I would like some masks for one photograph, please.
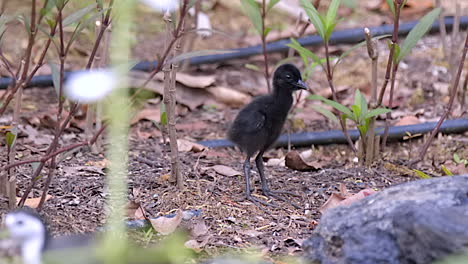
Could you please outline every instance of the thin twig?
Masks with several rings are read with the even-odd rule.
[[[266,1],[262,0],[261,15],[262,20],[261,27],[261,33],[262,51],[264,59],[264,74],[266,81],[269,94],[271,91],[270,77],[268,63],[268,58],[266,46],[265,22],[266,18]]]
[[[328,41],[325,41],[325,49],[326,63],[326,67],[325,69],[328,83],[332,93],[333,100],[338,103],[338,98],[336,92],[333,81],[333,72],[331,69],[329,49],[329,45]],[[342,131],[348,143],[352,150],[356,153],[357,151],[356,147],[354,146],[353,142],[350,137],[343,119],[340,115],[339,119],[342,130]]]
[[[394,1],[395,6],[394,27],[392,38],[392,43],[391,48],[388,59],[387,66],[384,83],[380,91],[380,94],[377,103],[377,107],[382,106],[383,99],[388,82],[391,76],[391,81],[390,98],[389,107],[391,108],[392,101],[396,75],[398,67],[398,65],[393,65],[397,63],[394,59],[395,48],[398,43],[398,36],[400,13],[403,4],[403,0]],[[386,118],[386,124],[380,151],[384,151],[389,129],[391,116],[390,113],[387,113]]]
[[[131,99],[132,100],[139,94],[148,83],[152,81],[152,80],[158,72],[160,72],[162,68],[166,62],[166,60],[170,53],[178,38],[182,37],[181,31],[182,23],[184,20],[188,12],[188,1],[184,0],[183,4],[181,8],[179,20],[177,26],[174,31],[173,36],[174,37],[170,40],[161,57],[159,58],[158,63],[155,68],[149,75],[148,77],[143,83],[135,92],[132,96]]]
[[[460,99],[460,105],[461,109],[465,109],[465,99],[468,86],[468,70],[465,74],[464,82],[461,90]]]
[[[38,177],[44,166],[47,161],[52,158],[55,159],[56,155],[62,153],[56,151],[58,144],[59,139],[70,122],[75,115],[80,106],[77,102],[71,105],[71,109],[63,122],[57,122],[58,125],[54,134],[54,137],[46,152],[45,156],[40,159],[39,164],[34,172],[32,176],[32,182],[28,187],[23,194],[21,199],[18,204],[19,206],[23,206],[30,192],[34,187],[36,183],[39,178]],[[86,141],[79,143],[70,145],[59,150],[67,149],[64,151],[67,151],[81,146],[93,144],[105,128],[104,125],[94,136],[90,141]],[[68,50],[65,46],[64,42],[61,41],[60,48],[61,62],[65,62],[66,55]],[[91,66],[96,54],[92,53],[87,63]],[[96,39],[93,49],[97,49],[100,44],[100,39]],[[63,87],[63,72],[61,72],[60,86]],[[64,109],[63,108],[63,100],[61,105],[59,100],[59,116],[61,116],[60,108]],[[27,162],[25,163],[16,163],[10,165],[18,166],[24,164],[31,163]],[[111,5],[107,12],[106,17],[110,17],[110,10],[112,10]],[[44,193],[43,191],[43,197],[40,199],[44,199],[48,187],[47,185]],[[50,183],[51,179],[49,179],[46,181]],[[49,164],[54,165],[55,161]],[[63,38],[63,28],[61,36]],[[60,24],[61,19],[57,22]],[[53,174],[49,174],[49,176],[53,176]],[[61,71],[64,70],[61,66]],[[113,1],[109,4],[112,5]],[[59,17],[61,16],[59,11]]]
[[[396,4],[395,9],[394,26],[392,36],[392,43],[388,58],[386,72],[384,82],[380,91],[380,93],[377,102],[377,106],[381,106],[383,101],[383,99],[386,89],[387,86],[391,76],[392,67],[393,63],[393,59],[395,51],[395,47],[398,42],[398,37],[399,23],[400,13],[402,1],[398,0],[399,1],[394,1]]]
[[[446,60],[448,59],[448,47],[447,40],[446,35],[447,37],[446,27],[444,17],[444,10],[441,4],[441,2],[440,0],[436,0],[435,2],[437,7],[441,9],[441,13],[440,11],[438,18],[439,24],[440,38],[441,38],[443,53],[445,61]]]
[[[32,79],[37,72],[44,63],[45,57],[52,41],[52,39],[55,35],[56,28],[58,23],[56,18],[55,25],[51,30],[49,34],[50,34],[51,38],[48,38],[48,39],[43,49],[39,59],[38,62],[33,69],[26,78],[22,84],[15,80],[15,84],[13,89],[10,89],[8,95],[4,101],[2,99],[2,106],[0,109],[0,115],[3,115],[12,99],[13,99],[15,94],[21,86],[25,87]]]
[[[446,109],[433,130],[426,142],[422,148],[418,158],[410,163],[411,166],[417,163],[423,159],[426,154],[428,149],[432,142],[435,136],[438,132],[443,122],[449,115],[453,106],[457,93],[458,88],[467,54],[468,50],[468,32],[465,39],[464,46],[461,57],[459,63],[458,70],[451,89],[450,92],[450,98]]]

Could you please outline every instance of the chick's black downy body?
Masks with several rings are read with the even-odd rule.
[[[246,192],[247,198],[255,203],[261,202],[251,196],[250,181],[250,159],[257,151],[256,164],[261,180],[263,193],[267,196],[279,197],[275,195],[269,189],[264,173],[264,169],[262,157],[265,151],[269,149],[278,138],[293,102],[293,92],[300,89],[307,89],[306,84],[302,81],[300,72],[293,64],[283,64],[275,72],[273,78],[273,92],[255,99],[241,110],[237,116],[228,132],[228,138],[238,146],[241,150],[247,154],[244,164],[244,172],[246,179]]]

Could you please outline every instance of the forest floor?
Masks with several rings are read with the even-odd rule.
[[[244,199],[245,181],[242,172],[243,155],[235,148],[180,148],[179,159],[186,186],[181,192],[169,181],[170,167],[169,148],[155,124],[159,122],[161,97],[152,90],[134,107],[135,113],[130,129],[129,146],[128,197],[132,204],[140,206],[147,217],[154,217],[181,210],[201,210],[201,215],[181,224],[191,231],[190,237],[198,242],[195,246],[211,255],[226,250],[240,251],[254,248],[266,255],[300,255],[302,242],[309,237],[320,220],[320,207],[335,193],[343,192],[343,185],[352,194],[368,188],[378,191],[399,183],[420,179],[406,163],[419,155],[419,150],[428,137],[413,135],[413,139],[390,142],[376,162],[369,167],[361,166],[348,145],[320,145],[294,149],[308,156],[307,161],[315,165],[310,171],[297,171],[283,165],[287,149],[272,149],[265,154],[266,172],[272,189],[292,192],[298,196],[284,196],[303,208],[298,210],[284,201],[271,200],[279,206],[260,208]],[[263,56],[189,68],[184,73],[195,78],[196,83],[188,84],[180,81],[177,128],[178,136],[184,143],[212,139],[222,139],[240,107],[253,97],[266,92],[266,83],[262,73],[247,69],[244,64],[254,64],[261,68]],[[53,235],[92,232],[105,224],[107,190],[105,186],[107,161],[102,151],[95,152],[83,147],[63,155],[49,190],[49,197],[42,210]],[[398,72],[396,98],[391,117],[392,125],[413,124],[438,121],[448,101],[449,74],[447,62],[443,60],[439,36],[428,36],[419,42],[409,57],[403,61]],[[24,92],[21,124],[16,157],[20,160],[41,155],[52,140],[57,106],[57,98],[54,88],[28,88]],[[440,135],[435,139],[424,160],[413,167],[433,177],[443,176],[442,164],[455,174],[467,173],[467,168],[454,163],[454,155],[468,159],[467,133],[456,135]],[[370,62],[364,47],[350,54],[337,68],[336,79],[339,101],[348,106],[353,103],[354,90],[359,89],[368,97],[370,93]],[[318,102],[305,99],[307,94],[302,94],[286,125],[284,132],[326,131],[339,128],[309,106]],[[249,23],[244,17],[239,21],[220,28],[225,32],[241,32],[232,41],[219,36],[197,41],[196,48],[230,48],[258,44],[258,39],[248,29]],[[65,145],[85,140],[85,121],[82,112],[73,121],[62,137],[61,144]],[[324,72],[317,67],[307,82],[315,94],[330,96]],[[146,31],[137,32],[138,43],[134,50],[135,58],[151,58],[155,38],[149,41],[142,38]],[[32,167],[28,165],[18,168],[18,197],[31,182]],[[233,8],[220,0],[210,12],[213,25],[222,25],[217,15]],[[380,42],[379,85],[385,73],[387,50],[385,41]],[[41,178],[28,199],[32,205],[42,193],[44,182]],[[375,21],[367,26],[374,26],[391,20],[386,16],[367,11]],[[227,87],[239,93],[237,98],[223,99],[220,87]],[[468,118],[467,114],[457,102],[451,118]],[[345,29],[359,26],[358,11],[349,11],[354,20],[344,25]],[[258,173],[253,168],[255,195],[262,199]],[[270,57],[270,70],[286,55],[273,53]],[[339,45],[332,48],[332,52],[339,54],[348,49],[350,45]],[[77,54],[76,63],[70,63],[69,70],[79,69],[83,60]],[[0,119],[1,124],[7,124],[11,118],[11,111]],[[136,211],[129,210],[129,219],[142,218]],[[7,211],[7,200],[1,199],[0,212]],[[415,19],[426,12],[416,11],[406,19]],[[292,58],[293,62],[301,67],[301,58]],[[323,48],[315,48],[314,52],[323,55]],[[1,162],[5,164],[7,155],[2,155]],[[384,125],[384,120],[378,119],[378,125]],[[143,12],[143,17],[152,15]]]

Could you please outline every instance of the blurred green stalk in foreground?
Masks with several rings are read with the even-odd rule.
[[[106,102],[105,109],[109,121],[108,132],[108,143],[107,157],[110,162],[107,177],[107,182],[109,190],[108,205],[110,209],[108,217],[108,223],[107,231],[103,239],[102,256],[105,263],[113,264],[124,263],[125,257],[128,247],[128,243],[125,230],[124,220],[127,189],[126,182],[127,177],[128,135],[129,114],[128,109],[129,101],[126,95],[126,89],[120,89],[127,87],[127,80],[125,67],[117,67],[120,65],[127,65],[129,61],[132,39],[130,31],[135,5],[135,0],[119,0],[114,3],[112,30],[112,37],[110,51],[110,56],[113,68],[119,78],[118,83],[119,87],[116,87]]]

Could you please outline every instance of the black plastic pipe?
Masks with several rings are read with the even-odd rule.
[[[228,53],[200,56],[189,59],[191,65],[198,65],[223,62],[229,60],[246,58],[252,56],[262,54],[262,49],[261,45],[235,49]],[[363,28],[357,28],[338,31],[332,33],[330,40],[330,44],[352,44],[360,42],[364,40]],[[52,75],[34,76],[27,87],[48,87],[53,85]],[[290,39],[285,39],[274,42],[268,43],[266,47],[268,53],[286,51],[290,48],[285,45],[290,43]],[[296,40],[303,46],[317,46],[322,45],[322,38],[317,35],[310,35]],[[389,24],[375,27],[369,27],[373,36],[379,36],[392,34],[393,26]],[[157,61],[151,62],[140,62],[132,68],[132,70],[145,71],[150,71],[157,66]],[[402,23],[399,27],[399,35],[406,35],[419,21],[412,21],[414,22]],[[6,89],[12,80],[10,77],[0,78],[0,89]],[[454,22],[454,17],[445,17],[445,25],[448,32],[452,29]],[[468,16],[460,17],[460,29],[466,29],[468,26]],[[439,24],[437,20],[431,27],[429,32],[434,33],[439,31]],[[73,72],[65,72],[64,78],[66,78]]]
[[[288,138],[292,146],[300,147],[301,146],[321,145],[332,144],[347,144],[347,140],[341,130],[331,130],[329,131],[296,133],[288,135],[282,135],[274,145],[278,147],[284,147],[288,145]],[[430,122],[414,125],[398,126],[390,127],[389,129],[388,140],[394,141],[403,139],[404,136],[407,136],[406,132],[408,132],[412,135],[429,133],[435,128],[436,122]],[[468,119],[454,119],[452,120],[448,120],[443,123],[439,131],[440,133],[449,134],[463,133],[468,131]],[[213,148],[228,147],[233,147],[234,145],[231,141],[224,139],[220,140],[207,140],[196,142],[202,145]],[[358,130],[349,130],[350,137],[354,141],[359,138],[359,134]],[[376,135],[383,135],[383,128],[376,128]]]

